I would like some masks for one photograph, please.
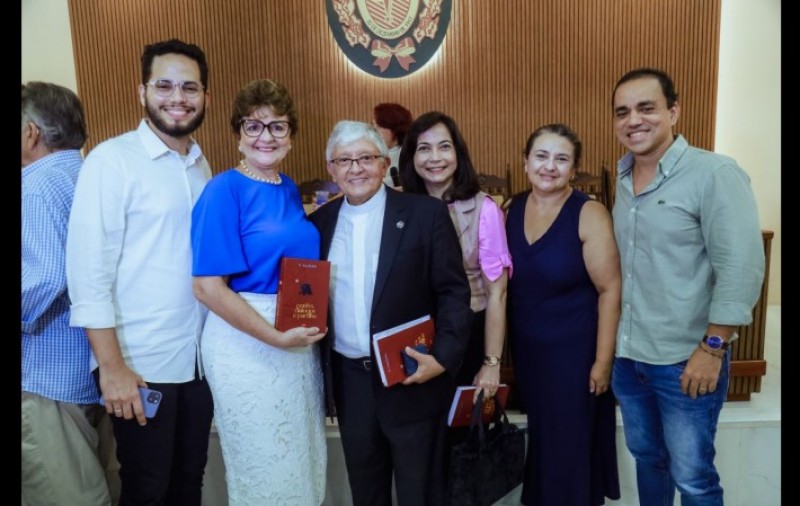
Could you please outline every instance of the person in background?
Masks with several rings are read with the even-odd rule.
[[[550,124],[538,128],[529,136],[524,153],[524,168],[532,189],[513,198],[507,216],[507,236],[516,274],[509,282],[509,335],[517,383],[528,419],[528,449],[521,501],[527,505],[591,506],[604,504],[605,498],[620,499],[616,449],[615,399],[609,387],[620,308],[620,275],[619,258],[609,213],[603,205],[568,185],[581,163],[582,145],[576,133],[564,124]]]
[[[274,326],[281,257],[319,259],[319,232],[307,219],[296,184],[279,169],[289,151],[298,126],[294,103],[286,87],[269,79],[251,81],[238,92],[234,101],[230,124],[243,158],[237,166],[212,178],[194,208],[192,221],[194,291],[198,299],[210,309],[201,340],[204,366],[214,399],[215,419],[224,459],[229,505],[279,504],[304,506],[321,504],[325,495],[327,450],[324,429],[322,378],[318,351],[314,343],[324,336],[317,327],[298,327],[281,333]]]
[[[392,506],[393,477],[399,506],[443,505],[445,490],[444,462],[446,416],[454,387],[452,382],[466,348],[470,322],[469,285],[464,271],[458,241],[444,203],[430,197],[399,192],[382,184],[388,163],[388,151],[380,134],[366,123],[343,121],[336,124],[327,142],[328,171],[345,195],[321,207],[309,217],[321,233],[322,257],[332,262],[329,318],[331,322],[329,335],[323,342],[328,413],[337,416],[354,505],[358,506]],[[429,314],[436,325],[432,348],[427,355],[407,347],[405,352],[419,363],[418,370],[399,384],[386,388],[381,381],[372,344],[372,334],[412,321]]]
[[[389,167],[384,177],[384,183],[388,186],[395,188],[400,188],[399,169],[399,157],[405,136],[413,120],[411,112],[400,104],[394,103],[379,103],[374,108],[374,114],[373,125],[384,140],[389,150]]]
[[[626,73],[617,81],[612,95],[613,125],[618,140],[628,151],[619,162],[613,218],[622,267],[622,307],[612,385],[620,405],[627,445],[635,460],[640,504],[672,504],[677,486],[683,505],[723,505],[723,491],[714,462],[716,425],[728,391],[731,342],[737,338],[736,327],[749,323],[763,283],[765,260],[756,204],[748,175],[729,157],[692,147],[683,136],[672,133],[681,111],[673,80],[661,69],[639,68]]]
[[[174,39],[147,45],[141,57],[141,82],[137,91],[145,115],[137,129],[101,143],[88,154],[78,179],[67,237],[67,277],[71,303],[71,325],[85,328],[93,350],[92,367],[114,427],[121,482],[121,505],[158,504],[199,505],[213,413],[212,397],[203,374],[199,354],[199,339],[206,312],[192,293],[190,228],[192,208],[211,175],[210,167],[191,134],[202,124],[209,99],[207,61],[200,47]],[[156,417],[146,419],[138,387],[148,387],[163,393]]]
[[[112,505],[104,469],[106,464],[100,460],[100,436],[97,430],[104,418],[102,409],[97,404],[99,395],[89,368],[90,348],[82,329],[71,328],[65,265],[67,226],[77,178],[83,161],[80,151],[88,137],[82,104],[73,91],[58,85],[44,82],[30,82],[21,89],[22,136],[21,225],[22,271],[21,314],[21,492],[23,504],[40,505],[77,504]]]
[[[471,296],[470,305],[473,315],[468,347],[456,379],[456,385],[476,385],[475,400],[482,390],[489,398],[496,393],[500,380],[500,364],[506,330],[506,298],[507,282],[512,270],[511,258],[506,240],[504,214],[491,197],[482,191],[465,142],[454,119],[440,112],[428,112],[418,117],[409,128],[400,159],[402,183],[405,192],[430,195],[447,203],[450,215],[460,242],[465,270],[470,284]]]

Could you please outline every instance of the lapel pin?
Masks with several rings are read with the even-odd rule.
[[[396,227],[399,229],[402,229],[404,226],[405,225],[403,221],[399,221],[396,223]]]

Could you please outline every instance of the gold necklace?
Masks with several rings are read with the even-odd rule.
[[[242,159],[239,165],[249,177],[258,181],[274,185],[281,185],[282,181],[280,174],[276,172],[276,179],[274,180],[265,178],[257,175],[249,168],[244,159]]]

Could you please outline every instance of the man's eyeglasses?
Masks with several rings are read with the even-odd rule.
[[[381,155],[363,155],[356,158],[339,157],[329,161],[342,169],[349,169],[354,161],[363,169],[370,168],[376,164],[377,160],[384,157]]]
[[[204,88],[202,84],[192,81],[183,81],[177,82],[167,79],[158,79],[156,80],[150,81],[146,84],[152,87],[157,95],[164,98],[169,98],[174,94],[176,87],[180,87],[182,93],[186,98],[193,99],[198,97],[203,92]]]
[[[240,122],[240,126],[245,135],[256,138],[261,135],[266,127],[272,136],[277,139],[284,138],[290,133],[291,129],[290,125],[288,121],[273,121],[268,123],[264,123],[258,120],[252,119],[245,119]]]

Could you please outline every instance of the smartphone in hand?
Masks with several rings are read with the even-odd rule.
[[[418,368],[418,361],[410,356],[403,350],[401,354],[406,374],[410,376],[416,372]],[[421,344],[410,347],[413,349],[421,353],[428,353],[427,345]]]
[[[143,406],[146,418],[153,418],[156,414],[162,398],[162,392],[143,387],[138,387],[140,393],[142,405]],[[101,396],[98,404],[105,406],[105,399]]]

